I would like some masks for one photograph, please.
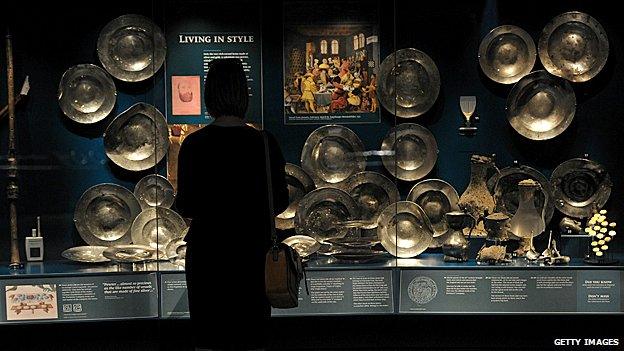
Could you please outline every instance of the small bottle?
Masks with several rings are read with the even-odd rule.
[[[27,259],[27,261],[43,261],[44,250],[43,239],[41,235],[40,222],[40,217],[37,217],[37,229],[33,228],[31,232],[31,236],[25,238],[25,248]]]

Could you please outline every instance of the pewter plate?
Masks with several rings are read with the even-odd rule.
[[[297,235],[286,238],[281,242],[285,244],[292,248],[303,258],[307,257],[315,253],[320,249],[321,245],[318,241],[311,237],[303,235]]]
[[[420,125],[412,123],[404,123],[390,130],[384,139],[381,146],[381,150],[390,154],[382,155],[382,162],[385,168],[396,178],[407,181],[414,181],[425,177],[433,168],[437,160],[438,152],[437,144],[434,136],[428,129]]]
[[[77,247],[73,247],[65,250],[61,253],[62,257],[63,257],[72,261],[87,263],[99,263],[111,261],[109,259],[103,256],[103,251],[108,248],[105,246],[79,246]]]
[[[164,62],[166,54],[166,42],[162,30],[146,17],[138,15],[129,14],[118,17],[107,24],[100,32],[97,43],[97,51],[100,62],[111,75],[120,80],[128,82],[136,82],[145,80],[151,77],[160,69]]]
[[[355,235],[359,232],[357,228],[351,228],[341,225],[342,222],[354,220],[359,217],[359,209],[354,199],[347,193],[339,189],[329,188],[319,188],[309,193],[300,201],[295,218],[295,229],[298,234],[303,235],[307,235],[322,243],[329,239],[340,238],[350,235]]]
[[[173,240],[172,240],[166,245],[165,252],[167,259],[172,260],[181,259],[179,260],[184,260],[186,253],[186,248],[187,242],[182,238],[178,238]]]
[[[343,247],[357,249],[364,249],[368,248],[369,249],[381,242],[375,237],[345,237],[343,238],[339,238],[328,240],[331,245],[338,247]]]
[[[351,195],[359,206],[361,219],[369,224],[360,227],[364,229],[373,229],[377,227],[377,219],[379,215],[389,204],[394,203],[400,200],[400,195],[396,185],[391,180],[379,173],[365,171],[353,175],[341,184],[341,188]]]
[[[380,67],[379,75],[380,79],[379,83],[380,99],[382,106],[391,113],[398,117],[409,118],[420,116],[429,110],[434,104],[438,96],[440,88],[440,77],[438,69],[433,60],[426,54],[414,48],[407,48],[396,51],[384,59]]]
[[[141,245],[115,245],[117,246],[110,247],[103,251],[103,255],[110,260],[114,262],[121,263],[134,263],[147,261],[156,259],[157,254],[156,250],[147,246]]]
[[[576,97],[569,82],[561,78],[553,76],[542,70],[528,74],[515,84],[508,97],[506,107],[508,120],[512,127],[521,135],[532,140],[546,140],[558,136],[566,130],[574,118],[576,106]]]
[[[140,206],[133,193],[121,186],[114,184],[104,183],[92,187],[86,190],[77,202],[74,217],[74,223],[82,239],[91,246],[112,246],[120,244],[129,244],[131,240],[130,229],[134,220],[140,212]]]
[[[275,221],[277,229],[286,230],[294,228],[294,219],[297,207],[300,201],[304,196],[315,188],[312,178],[300,167],[293,164],[287,163],[285,166],[286,180],[289,196],[289,205],[287,209],[276,217]]]
[[[59,84],[58,93],[58,99],[60,107],[64,114],[75,122],[83,124],[90,124],[98,122],[102,120],[109,115],[115,106],[116,98],[116,88],[113,80],[104,69],[92,64],[79,64],[68,69],[63,75]]]
[[[310,175],[317,187],[330,186],[335,185],[345,180],[351,175],[364,170],[366,166],[366,160],[363,154],[364,150],[364,145],[356,134],[350,129],[346,127],[337,125],[328,125],[319,128],[312,132],[307,139],[303,147],[301,155],[301,164],[306,173]]]
[[[606,203],[610,196],[612,184],[609,174],[601,164],[587,159],[575,158],[564,162],[555,168],[552,174],[551,179],[556,208],[563,213],[568,216],[576,218],[586,218],[592,215],[593,212],[601,209]]]
[[[609,42],[605,31],[598,21],[584,13],[574,11],[561,14],[550,21],[543,30],[538,44],[540,60],[548,72],[552,74],[574,82],[581,82],[588,81],[599,73],[605,66],[609,52]]]
[[[530,73],[534,65],[536,58],[536,48],[533,40],[529,34],[521,28],[511,25],[504,25],[492,29],[485,37],[480,44],[478,56],[480,67],[486,76],[496,82],[504,84],[511,84],[516,82],[526,75]]]
[[[173,205],[175,198],[175,193],[172,184],[163,176],[155,174],[150,174],[141,179],[136,185],[134,191],[134,195],[138,200],[143,210],[152,207],[160,207],[169,208]]]
[[[109,124],[103,137],[105,151],[110,160],[122,168],[132,171],[139,171],[148,169],[153,167],[164,158],[168,150],[169,144],[167,123],[163,115],[153,106],[143,103],[137,103],[119,115]]]
[[[381,213],[377,230],[379,239],[382,245],[388,252],[397,257],[404,258],[414,257],[420,254],[433,244],[433,232],[427,216],[422,208],[418,205],[410,201],[401,201],[390,205]]]
[[[183,238],[186,233],[187,226],[183,218],[173,210],[167,208],[157,207],[150,207],[142,211],[133,222],[131,230],[132,240],[134,244],[145,245],[154,249],[165,249],[171,241],[179,238]]]
[[[423,209],[431,223],[434,233],[434,237],[439,237],[448,231],[448,225],[445,218],[446,213],[454,211],[459,211],[458,203],[459,199],[459,195],[452,185],[440,179],[428,179],[420,182],[413,186],[408,195],[406,200],[416,203]]]
[[[496,205],[496,212],[501,212],[512,218],[517,211],[519,200],[519,192],[518,183],[523,180],[527,179],[531,179],[538,182],[542,188],[536,193],[535,200],[535,205],[538,210],[543,211],[545,223],[547,226],[551,220],[554,213],[555,205],[555,200],[553,196],[553,188],[549,180],[541,173],[537,170],[528,166],[522,165],[518,167],[508,167],[501,170],[494,191],[494,197]]]

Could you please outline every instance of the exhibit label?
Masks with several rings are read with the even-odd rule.
[[[249,121],[258,123],[262,121],[262,86],[261,82],[262,70],[260,23],[257,4],[239,4],[235,1],[224,6],[233,6],[233,11],[215,12],[208,3],[188,2],[181,1],[169,4],[166,21],[167,55],[166,65],[167,119],[170,124],[209,124],[212,120],[205,106],[203,96],[203,83],[211,61],[220,58],[233,58],[241,61],[247,78],[249,93],[249,104],[247,115]]]
[[[618,313],[622,312],[621,297],[621,272],[612,270],[430,270],[401,270],[399,313],[518,313],[605,312]]]
[[[388,314],[394,311],[393,287],[392,270],[355,270],[353,271],[307,271],[307,278],[308,292],[302,280],[299,292],[299,307],[290,309],[273,309],[272,316],[305,315],[356,314]]]
[[[160,291],[161,317],[167,319],[187,318],[190,317],[186,280],[185,273],[161,273]]]
[[[81,320],[123,319],[134,318],[158,318],[158,304],[157,281],[155,273],[143,274],[96,276],[62,277],[18,279],[1,280],[0,285],[1,300],[0,307],[0,322],[50,320],[48,321]]]

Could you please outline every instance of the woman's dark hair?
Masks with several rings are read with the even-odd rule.
[[[204,99],[207,111],[214,118],[229,115],[244,118],[249,102],[247,79],[240,59],[227,58],[229,59],[218,59],[212,60],[209,64],[209,68],[206,76],[204,90]]]

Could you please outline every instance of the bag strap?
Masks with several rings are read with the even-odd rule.
[[[264,131],[262,131],[263,139],[264,143],[266,176],[267,177],[268,193],[267,195],[269,211],[270,222],[270,226],[272,245],[274,254],[274,258],[276,261],[277,249],[278,245],[277,240],[277,235],[275,226],[274,205],[272,179],[271,164],[269,151],[268,134]]]

